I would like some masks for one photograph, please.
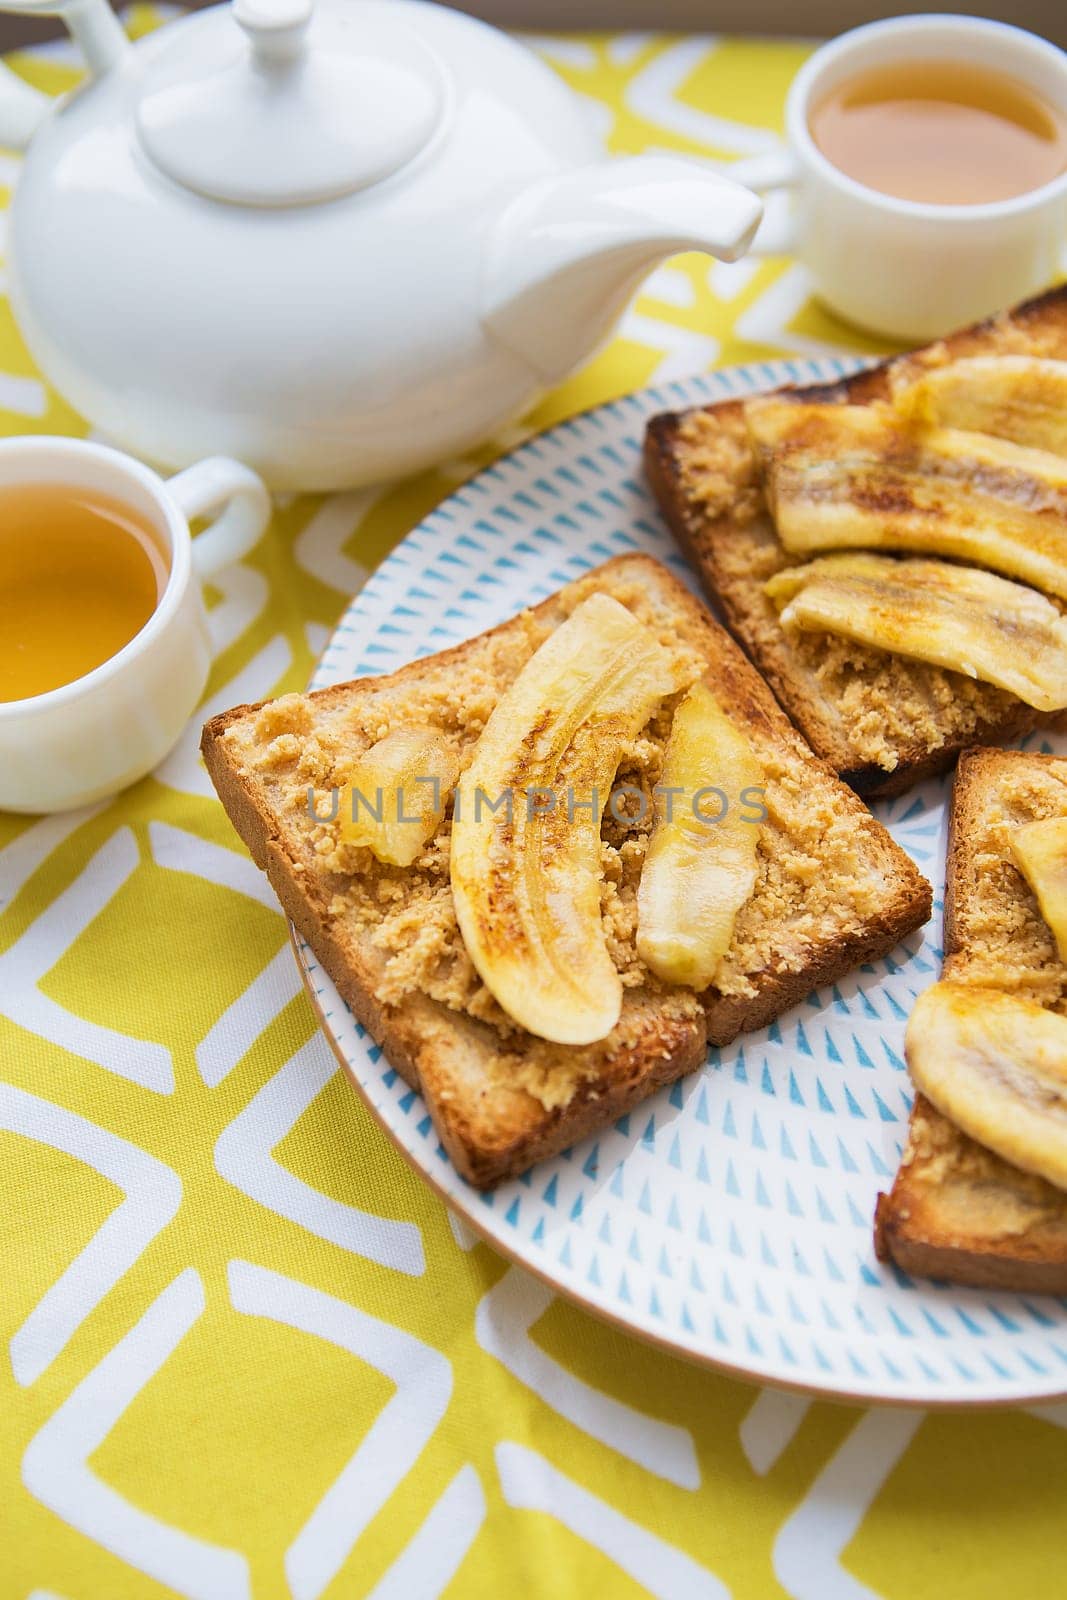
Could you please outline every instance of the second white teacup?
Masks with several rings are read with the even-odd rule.
[[[1029,192],[987,204],[941,205],[906,200],[871,189],[844,174],[820,151],[811,134],[810,113],[826,94],[856,74],[905,62],[946,60],[980,66],[1013,77],[1067,113],[1067,54],[1045,40],[1012,26],[974,17],[928,14],[880,21],[846,32],[814,53],[797,74],[787,98],[786,151],[731,164],[730,176],[758,190],[793,189],[791,210],[786,218],[769,216],[752,247],[759,254],[795,253],[811,271],[816,293],[833,310],[851,322],[892,338],[907,341],[931,339],[1034,294],[1060,276],[1067,244],[1067,173]]]
[[[226,457],[210,458],[166,480],[128,455],[102,445],[61,437],[32,436],[0,440],[0,490],[47,485],[98,494],[120,503],[153,531],[169,571],[156,605],[145,624],[123,648],[86,674],[47,692],[0,703],[0,809],[36,813],[68,810],[116,792],[153,769],[173,747],[198,703],[207,680],[212,654],[202,590],[203,580],[247,554],[266,529],[272,508],[267,490],[255,472]],[[193,540],[189,521],[216,513],[215,520]],[[16,641],[6,640],[0,647],[15,648]]]

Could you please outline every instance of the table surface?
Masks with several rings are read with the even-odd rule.
[[[0,817],[0,1156],[4,1279],[0,1320],[0,1594],[13,1600],[150,1600],[173,1593],[205,1600],[500,1596],[802,1597],[979,1600],[1061,1589],[1067,1408],[963,1415],[857,1410],[754,1389],[661,1355],[559,1301],[455,1225],[364,1112],[315,1027],[273,897],[232,834],[195,753],[200,719],[158,772],[112,803],[51,820]],[[303,685],[344,602],[407,528],[514,434],[470,458],[389,489],[287,503],[257,550],[210,595],[216,662],[201,714]],[[782,43],[645,36],[539,39],[537,46],[588,104],[615,152],[670,148],[728,161],[777,139],[785,90],[806,49]],[[803,270],[786,261],[716,265],[682,256],[652,275],[605,353],[542,404],[524,431],[643,384],[738,360],[876,349],[813,305]],[[36,376],[0,297],[0,430],[84,433],[85,425]],[[421,1242],[424,1269],[414,1275],[360,1256],[361,1220],[367,1212],[399,1222]],[[67,54],[17,61],[32,81],[54,90],[74,81]]]

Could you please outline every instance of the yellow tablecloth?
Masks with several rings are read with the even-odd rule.
[[[852,1410],[756,1390],[669,1359],[562,1304],[466,1234],[403,1163],[340,1076],[297,983],[281,916],[209,791],[191,732],[161,770],[113,803],[56,820],[0,819],[0,1172],[3,1176],[0,1409],[0,1595],[5,1600],[147,1600],[176,1593],[200,1600],[531,1596],[797,1597],[968,1600],[1062,1593],[1067,1409],[965,1416]],[[468,459],[390,490],[287,504],[254,554],[211,596],[218,655],[203,710],[302,686],[345,600],[399,537],[478,462]],[[614,151],[667,148],[726,158],[763,149],[780,130],[783,95],[806,45],[632,36],[535,40],[600,121]],[[721,266],[688,256],[655,273],[608,350],[539,408],[531,427],[650,381],[733,361],[865,347],[810,302],[803,270],[785,261]],[[82,433],[85,425],[38,381],[0,298],[0,428]],[[419,1233],[426,1269],[414,1276],[368,1262],[357,1249],[359,1211],[400,1220]],[[66,88],[74,74],[63,56],[18,63],[43,88]]]

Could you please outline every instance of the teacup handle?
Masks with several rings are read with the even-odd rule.
[[[196,536],[192,543],[192,563],[199,576],[204,579],[240,560],[258,543],[270,520],[271,500],[265,485],[256,473],[236,460],[221,456],[208,458],[183,471],[167,481],[167,491],[188,521],[221,509],[221,513],[211,525]]]
[[[795,184],[798,174],[796,162],[788,149],[783,148],[732,163],[724,170],[731,179],[760,194],[791,187]],[[797,241],[796,216],[783,211],[776,215],[765,215],[749,248],[749,254],[757,256],[794,254]]]

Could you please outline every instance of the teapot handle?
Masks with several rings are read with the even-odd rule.
[[[0,146],[15,150],[25,150],[37,128],[49,111],[52,103],[50,97],[33,88],[0,62]]]
[[[129,49],[129,41],[108,0],[0,0],[0,10],[30,15],[54,15],[61,18],[81,50],[90,74],[97,76],[109,71],[119,63]],[[50,97],[32,88],[0,63],[0,144],[16,149],[24,149],[38,126],[47,114],[52,103]]]

